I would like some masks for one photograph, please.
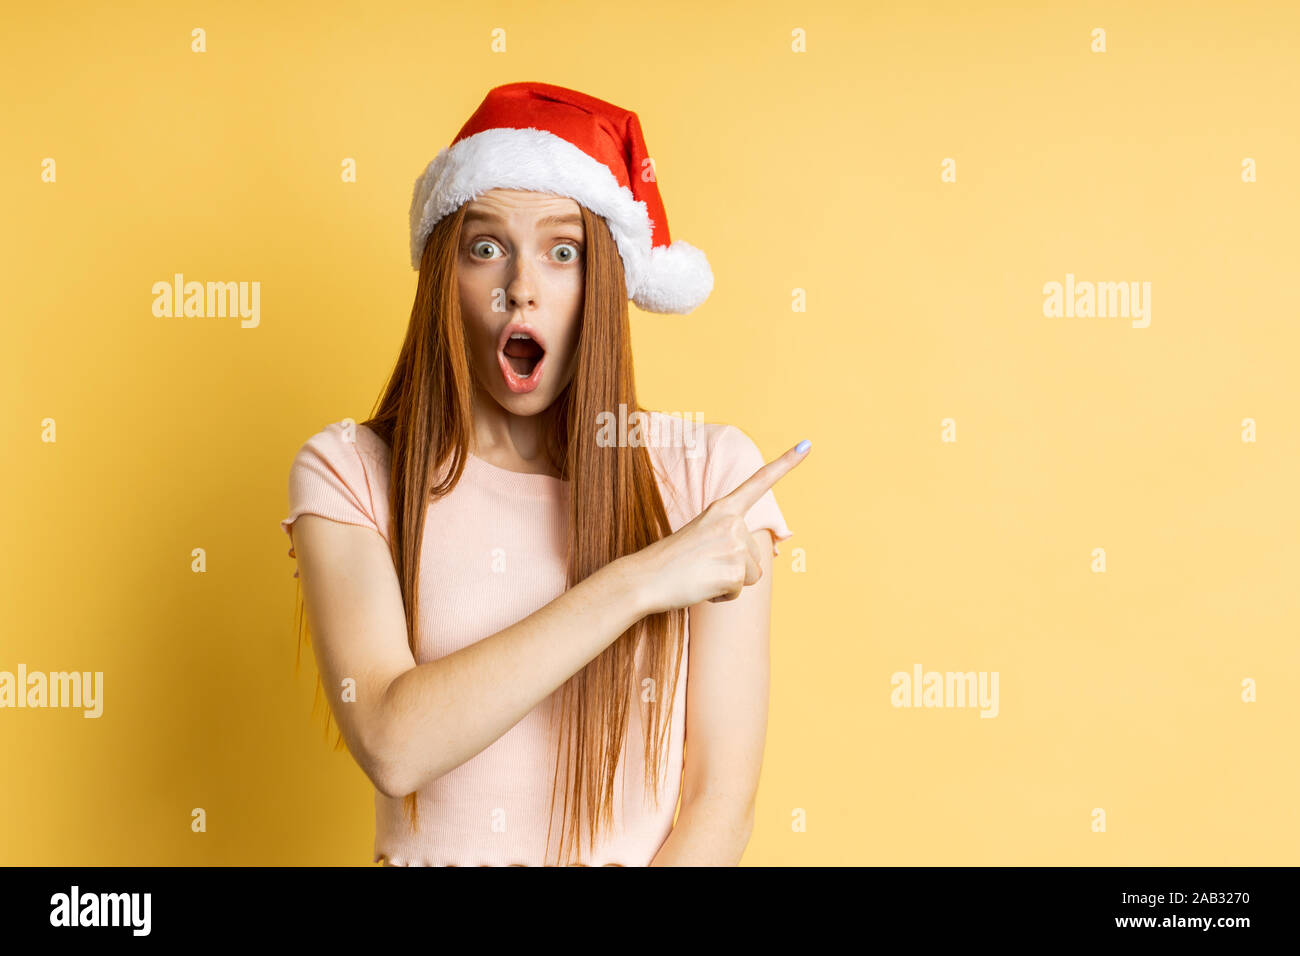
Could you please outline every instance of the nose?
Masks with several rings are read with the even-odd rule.
[[[536,283],[531,267],[524,261],[524,257],[517,257],[515,263],[510,280],[506,288],[507,303],[510,311],[520,308],[530,308],[536,306]]]

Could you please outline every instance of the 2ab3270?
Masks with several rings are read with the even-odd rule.
[[[1211,892],[1193,891],[1191,904],[1240,903],[1249,904],[1251,895],[1247,892]]]

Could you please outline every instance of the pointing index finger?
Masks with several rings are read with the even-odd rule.
[[[765,464],[735,489],[719,500],[737,508],[741,515],[746,514],[769,489],[778,481],[804,460],[811,446],[810,442],[805,439],[774,460]]]

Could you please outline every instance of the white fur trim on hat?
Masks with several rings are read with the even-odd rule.
[[[704,252],[679,239],[665,247],[651,248],[653,226],[644,202],[636,200],[605,165],[570,142],[546,130],[501,128],[482,131],[441,150],[416,181],[410,211],[412,267],[418,269],[424,245],[435,224],[471,199],[495,187],[547,192],[572,198],[605,219],[622,257],[629,298],[640,308],[649,312],[686,314],[703,302],[713,289],[713,275]]]

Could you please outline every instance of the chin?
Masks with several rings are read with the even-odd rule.
[[[529,417],[539,414],[547,409],[553,403],[555,396],[551,395],[549,389],[544,392],[540,389],[526,394],[516,394],[503,387],[494,389],[492,394],[499,405],[509,413],[522,417]]]

